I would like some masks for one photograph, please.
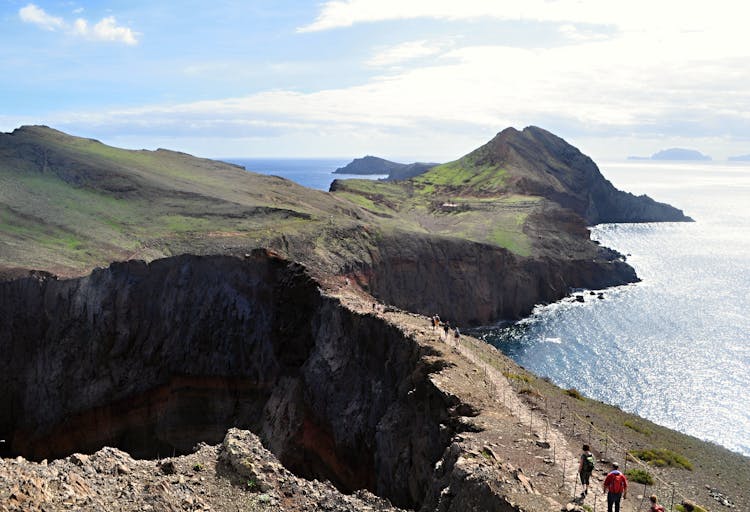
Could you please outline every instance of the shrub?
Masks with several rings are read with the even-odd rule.
[[[661,449],[634,450],[629,453],[641,460],[647,462],[651,465],[658,467],[663,467],[667,466],[672,467],[680,467],[692,471],[693,467],[691,462],[688,459],[681,455],[668,449],[660,448]]]
[[[579,391],[575,388],[569,388],[564,391],[565,394],[583,402],[584,398]]]
[[[511,380],[515,380],[527,383],[530,383],[532,379],[529,376],[510,372],[505,371],[507,372],[503,372],[503,374],[507,379]]]
[[[683,502],[682,504],[675,504],[674,509],[679,512],[707,512],[707,510],[700,506],[692,502]],[[692,508],[686,506],[687,503],[691,503],[690,504]]]
[[[635,431],[644,435],[649,436],[653,433],[651,430],[643,426],[642,426],[635,422],[628,420],[624,421],[624,426],[625,426]]]
[[[654,485],[654,480],[652,476],[648,471],[638,468],[634,468],[626,471],[625,474],[631,481],[647,485]]]
[[[201,464],[200,463],[196,463],[193,467],[193,470],[197,472],[202,471],[203,468]]]

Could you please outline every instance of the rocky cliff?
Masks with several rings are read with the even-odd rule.
[[[218,442],[231,425],[256,431],[281,461],[300,475],[332,480],[343,490],[370,489],[403,506],[419,506],[431,484],[432,468],[454,433],[462,429],[457,414],[449,409],[457,403],[430,383],[429,374],[441,367],[428,361],[430,352],[371,314],[357,314],[321,292],[300,266],[258,253],[248,258],[182,256],[146,264],[136,261],[109,266],[81,279],[61,280],[39,275],[0,284],[0,349],[5,355],[0,365],[0,435],[3,453],[39,459],[64,456],[75,451],[92,451],[103,446],[116,446],[140,457],[189,452],[198,441]]]
[[[382,237],[368,259],[359,266],[349,267],[347,275],[355,282],[386,303],[426,315],[439,314],[442,318],[463,326],[488,325],[500,319],[518,319],[529,314],[536,304],[553,302],[566,296],[575,288],[599,289],[638,281],[635,273],[618,253],[602,248],[576,258],[566,259],[542,258],[525,258],[499,247],[447,238],[413,235],[394,234]]]

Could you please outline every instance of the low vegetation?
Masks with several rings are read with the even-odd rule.
[[[653,433],[651,430],[634,421],[627,420],[624,422],[624,426],[644,435],[649,436]]]
[[[691,502],[684,502],[681,504],[676,504],[674,508],[678,512],[709,512],[704,508]]]
[[[517,381],[526,383],[530,383],[532,380],[529,376],[521,374],[505,371],[507,372],[503,372],[503,375],[508,379],[512,381]]]
[[[638,468],[633,468],[625,471],[626,476],[628,477],[629,481],[643,484],[648,485],[654,485],[654,479],[652,475],[646,470]]]
[[[671,450],[663,448],[655,449],[635,450],[628,452],[633,456],[656,467],[680,467],[692,471],[693,467],[692,463],[685,457]]]
[[[576,388],[568,388],[563,392],[567,395],[577,400],[584,401],[585,399],[581,394]]]

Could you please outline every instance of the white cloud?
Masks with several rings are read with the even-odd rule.
[[[297,29],[302,32],[317,31],[350,26],[360,23],[423,18],[450,20],[487,18],[512,21],[525,20],[566,23],[583,23],[612,25],[628,29],[659,28],[673,27],[678,30],[702,30],[707,28],[716,29],[729,22],[736,27],[742,27],[745,0],[725,0],[720,7],[699,2],[636,0],[625,2],[614,0],[465,0],[459,2],[452,0],[330,0],[322,5],[319,15],[313,22]]]
[[[35,24],[47,30],[54,30],[65,27],[62,18],[52,16],[45,12],[44,10],[33,4],[29,4],[19,10],[19,16],[23,22]]]
[[[129,28],[118,25],[114,16],[105,17],[91,27],[87,19],[79,18],[72,23],[68,23],[62,18],[51,16],[42,9],[33,4],[29,4],[19,10],[19,16],[22,21],[38,25],[48,30],[64,29],[74,35],[97,41],[123,43],[129,45],[138,45],[138,34]],[[77,8],[76,12],[83,11]]]
[[[522,48],[493,44],[458,47],[461,38],[409,41],[392,47],[376,48],[366,64],[388,68],[363,84],[304,93],[287,90],[266,91],[242,97],[70,116],[56,125],[73,127],[88,126],[87,133],[113,130],[145,138],[179,136],[196,140],[255,140],[261,151],[284,155],[284,145],[298,149],[305,143],[319,154],[351,154],[361,148],[363,152],[408,153],[443,158],[460,155],[509,124],[520,128],[531,123],[585,140],[611,140],[607,154],[604,141],[595,147],[606,156],[652,153],[653,142],[661,137],[682,137],[684,144],[720,156],[700,143],[717,139],[738,141],[734,154],[745,153],[750,124],[750,48],[737,42],[746,39],[742,15],[703,4],[702,11],[692,4],[609,0],[529,0],[525,3],[471,0],[454,1],[352,0],[325,3],[318,19],[304,30],[319,30],[369,21],[426,16],[450,19],[491,16],[496,19],[555,21],[546,31],[559,31],[558,47]],[[111,20],[101,28],[101,39],[123,41],[129,37]],[[77,33],[94,38],[97,29],[82,20],[76,22]],[[243,154],[258,153],[250,145]],[[185,73],[203,70],[193,65]],[[634,146],[641,139],[645,149]]]
[[[437,54],[441,51],[441,45],[437,44],[430,45],[424,39],[419,41],[412,41],[381,49],[366,62],[367,65],[375,67],[390,66],[401,64],[408,61]]]
[[[582,28],[573,24],[567,23],[560,26],[558,30],[566,39],[577,42],[586,41],[604,40],[608,38],[608,35],[598,31],[582,29]]]
[[[441,158],[460,155],[459,151],[471,149],[466,140],[475,140],[475,146],[504,127],[534,124],[579,137],[639,137],[650,142],[664,134],[703,141],[714,137],[747,138],[750,128],[750,51],[738,47],[730,58],[715,59],[702,48],[705,43],[699,33],[689,33],[676,40],[648,35],[637,37],[622,35],[603,41],[585,41],[560,47],[529,49],[490,45],[459,48],[443,52],[441,59],[427,66],[404,68],[373,79],[364,84],[305,93],[282,90],[267,91],[241,97],[103,113],[77,119],[79,123],[137,131],[155,130],[162,135],[176,133],[203,136],[239,137],[243,134],[256,140],[286,141],[291,147],[307,136],[320,146],[316,150],[339,155],[372,143],[372,152],[387,146],[391,154],[408,152],[406,142],[413,144],[411,153]],[[425,53],[431,46],[421,41],[409,43],[414,51],[393,52],[394,57]],[[605,156],[638,154],[638,147],[614,147]]]
[[[115,42],[120,42],[129,45],[135,45],[138,43],[137,34],[129,28],[118,26],[114,17],[110,16],[102,19],[91,28],[85,19],[80,18],[75,21],[73,30],[75,34],[88,38],[92,40]]]

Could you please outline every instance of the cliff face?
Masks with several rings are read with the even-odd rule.
[[[638,281],[635,272],[615,252],[602,249],[579,259],[523,258],[501,248],[452,239],[420,236],[388,236],[382,238],[367,267],[356,269],[351,273],[352,277],[383,301],[405,309],[427,315],[439,314],[442,318],[461,325],[487,325],[500,319],[518,319],[529,314],[536,304],[553,302],[567,296],[572,288],[598,289]]]
[[[426,362],[427,353],[396,328],[370,315],[357,314],[321,292],[301,267],[259,253],[248,259],[182,256],[146,264],[134,261],[100,269],[85,278],[61,281],[42,275],[0,284],[0,349],[4,355],[0,364],[0,436],[4,453],[42,459],[114,445],[142,458],[188,451],[199,441],[217,442],[232,425],[254,430],[284,464],[303,476],[331,479],[345,490],[368,488],[405,506],[420,504],[428,490],[433,466],[460,425],[448,408],[456,402],[436,389],[427,376],[437,368]]]

